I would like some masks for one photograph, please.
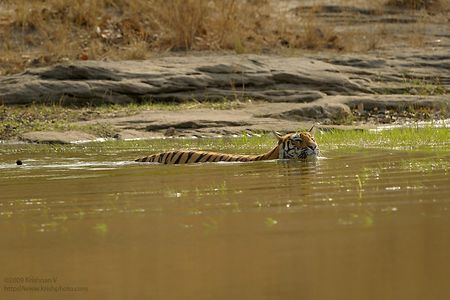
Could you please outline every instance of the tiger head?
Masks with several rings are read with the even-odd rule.
[[[314,130],[314,126],[308,131],[302,132],[298,132],[290,133],[283,135],[278,132],[274,132],[274,133],[278,140],[279,152],[279,159],[293,159],[300,158],[304,159],[309,157],[314,158],[318,156],[320,152],[317,144],[315,140],[313,130]]]

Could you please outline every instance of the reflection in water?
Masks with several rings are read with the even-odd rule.
[[[53,159],[36,157],[34,163],[20,168],[0,162],[0,226],[2,234],[0,253],[3,275],[9,278],[18,276],[57,277],[59,285],[88,287],[88,292],[74,292],[76,298],[97,299],[149,298],[178,299],[448,299],[450,295],[448,280],[450,273],[450,194],[449,157],[444,154],[434,154],[363,150],[345,155],[329,150],[326,158],[315,161],[277,161],[246,163],[220,163],[175,166],[143,165],[118,162],[97,162],[77,160],[72,157],[49,163]],[[2,289],[0,298],[29,299],[29,292],[12,293]],[[60,299],[68,294],[42,292],[33,294],[36,299]]]

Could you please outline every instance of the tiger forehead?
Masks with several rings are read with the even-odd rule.
[[[307,132],[301,132],[299,133],[293,133],[288,136],[287,139],[290,139],[296,141],[308,141],[313,140],[313,138],[311,134]]]

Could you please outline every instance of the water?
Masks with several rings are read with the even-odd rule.
[[[85,150],[80,146],[73,151],[43,151],[25,150],[4,152],[0,158],[0,274],[2,281],[1,299],[335,299],[450,299],[450,152],[412,151],[369,149],[322,149],[326,158],[314,162],[278,161],[247,163],[220,163],[178,166],[166,166],[129,163],[136,156],[136,149]],[[14,166],[16,157],[26,158],[23,166]]]

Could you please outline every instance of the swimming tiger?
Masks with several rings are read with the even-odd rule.
[[[257,155],[238,155],[199,151],[172,151],[155,154],[134,160],[137,162],[151,162],[167,164],[181,164],[207,162],[216,162],[223,161],[232,162],[239,161],[241,162],[280,159],[304,159],[310,157],[317,157],[319,154],[319,148],[313,136],[313,126],[309,131],[303,132],[296,132],[283,135],[278,132],[273,132],[278,141],[278,145],[265,154]]]

